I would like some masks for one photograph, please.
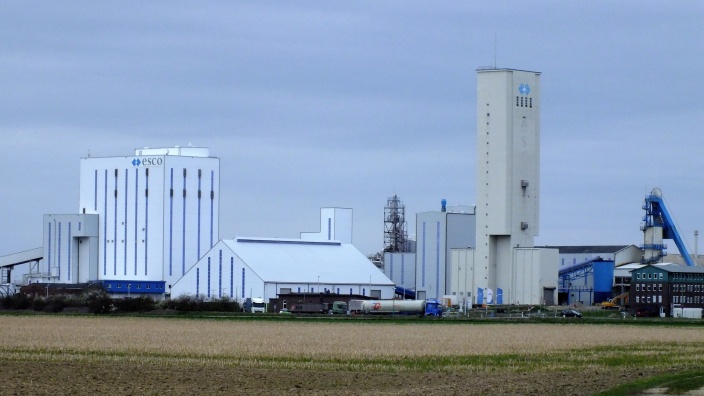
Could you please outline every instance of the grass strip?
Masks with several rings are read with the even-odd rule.
[[[162,352],[75,350],[60,348],[0,348],[0,360],[31,361],[121,361],[137,363],[168,365],[230,366],[277,369],[295,369],[333,371],[361,371],[374,370],[388,372],[413,371],[421,372],[458,371],[481,373],[508,371],[513,372],[556,371],[577,371],[594,368],[613,369],[676,369],[686,370],[701,367],[704,354],[704,346],[692,343],[683,343],[675,345],[652,344],[627,347],[598,347],[545,353],[447,356],[384,357],[352,358],[282,356],[248,356],[181,354]],[[704,380],[691,377],[693,383]]]
[[[655,388],[663,388],[664,393],[670,395],[684,394],[689,391],[696,390],[704,388],[704,371],[689,371],[685,372],[672,374],[664,374],[642,379],[623,384],[603,392],[596,394],[599,396],[626,396],[640,394],[647,390]]]

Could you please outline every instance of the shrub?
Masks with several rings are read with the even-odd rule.
[[[156,304],[152,298],[148,297],[136,297],[134,298],[130,298],[114,299],[113,302],[117,312],[145,312],[154,310]]]

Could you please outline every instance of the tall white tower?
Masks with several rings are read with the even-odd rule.
[[[477,283],[484,282],[487,288],[504,290],[504,301],[511,302],[509,295],[517,295],[519,287],[521,268],[517,268],[514,248],[533,248],[534,238],[539,232],[539,167],[540,119],[540,73],[507,69],[481,69],[477,71],[477,82],[477,185],[475,275]]]
[[[219,158],[210,157],[208,148],[182,147],[137,149],[133,156],[95,158],[91,157],[81,159],[80,210],[82,214],[95,214],[99,215],[97,278],[102,281],[129,282],[133,287],[140,281],[164,282],[166,291],[219,240]]]

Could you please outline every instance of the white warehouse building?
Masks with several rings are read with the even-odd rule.
[[[363,295],[390,300],[394,295],[394,284],[352,245],[335,241],[311,241],[296,239],[246,238],[239,237],[229,240],[221,240],[179,280],[171,288],[172,297],[195,294],[207,297],[229,297],[237,300],[254,297],[265,299],[276,298],[278,294],[301,293],[326,293]]]

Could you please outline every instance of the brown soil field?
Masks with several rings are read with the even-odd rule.
[[[701,328],[572,324],[414,324],[351,322],[262,321],[50,316],[0,316],[0,376],[4,394],[30,395],[49,394],[270,394],[343,395],[364,394],[414,395],[427,394],[519,394],[588,395],[641,377],[702,366],[704,332]],[[621,360],[625,351],[631,351],[627,360]]]

